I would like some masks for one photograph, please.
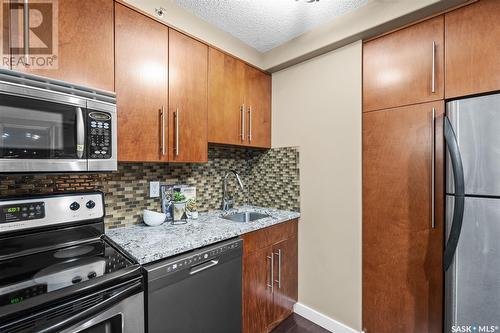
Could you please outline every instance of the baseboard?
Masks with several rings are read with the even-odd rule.
[[[296,303],[294,306],[294,312],[301,316],[330,331],[334,333],[362,333],[350,327],[327,316],[309,307],[300,303]]]

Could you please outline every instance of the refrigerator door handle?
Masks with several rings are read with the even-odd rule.
[[[464,211],[465,190],[463,165],[457,139],[449,119],[446,115],[444,118],[444,134],[446,143],[449,153],[454,176],[454,185],[455,189],[453,214],[449,237],[446,243],[444,255],[444,270],[447,271],[451,264],[457,248],[462,226]]]

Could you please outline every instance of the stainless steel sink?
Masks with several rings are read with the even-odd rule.
[[[236,222],[251,222],[256,220],[265,218],[270,217],[270,216],[271,215],[254,212],[241,212],[237,213],[232,213],[227,215],[223,215],[222,218]]]

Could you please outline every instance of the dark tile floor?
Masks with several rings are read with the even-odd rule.
[[[298,315],[294,313],[290,316],[272,331],[271,333],[331,333],[327,330]]]

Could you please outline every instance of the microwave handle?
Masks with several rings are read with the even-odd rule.
[[[81,159],[83,156],[84,151],[85,147],[85,128],[83,112],[82,108],[78,107],[76,109],[76,153],[78,158]]]

